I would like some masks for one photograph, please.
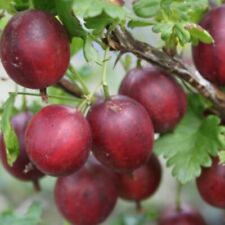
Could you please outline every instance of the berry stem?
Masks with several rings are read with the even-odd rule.
[[[176,196],[176,210],[179,211],[181,210],[181,194],[183,185],[179,182],[177,183]]]
[[[71,64],[69,67],[69,70],[77,80],[80,84],[83,90],[83,92],[85,95],[89,95],[90,93],[90,92],[87,86],[79,74]]]
[[[109,60],[108,58],[109,52],[109,47],[107,47],[105,51],[103,62],[103,66],[102,81],[102,85],[104,93],[105,98],[108,99],[110,98],[109,88],[107,82],[107,64]]]
[[[40,89],[40,95],[43,101],[43,102],[48,103],[48,97],[47,90],[45,87],[44,89]]]
[[[136,210],[137,212],[141,212],[142,210],[142,208],[141,201],[138,200],[134,203],[136,203]]]
[[[40,180],[33,180],[33,187],[36,192],[40,192],[41,191],[41,187],[39,181]]]
[[[62,100],[75,101],[75,100],[79,102],[83,100],[82,99],[74,97],[65,97],[52,95],[48,95],[49,98],[61,99]],[[25,92],[9,92],[9,94],[25,95],[29,96],[40,97],[40,94],[31,93]]]
[[[28,111],[27,104],[27,102],[26,95],[22,95],[22,107],[23,111]],[[24,87],[23,92],[26,93],[26,89]]]

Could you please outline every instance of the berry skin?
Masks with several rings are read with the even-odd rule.
[[[197,186],[200,194],[203,199],[209,204],[216,207],[225,208],[225,168],[223,165],[219,164],[219,159],[220,158],[216,157],[213,159],[213,163],[211,167],[202,169],[202,172],[199,178],[197,178]]]
[[[37,113],[32,119],[27,128],[25,136],[27,153],[34,164],[42,171],[47,174],[54,176],[61,176],[70,174],[79,169],[85,162],[88,156],[91,145],[91,131],[88,122],[78,110],[62,105],[49,105]]]
[[[117,199],[117,190],[115,184],[104,168],[98,164],[94,163],[90,164],[88,163],[77,172],[71,175],[66,177],[62,177],[58,178],[55,189],[55,199],[59,210],[65,218],[69,220],[72,224],[81,225],[96,225],[104,221],[109,215],[112,211],[116,203]]]
[[[201,215],[193,209],[190,209],[192,208],[186,206],[182,206],[182,207],[179,211],[174,208],[170,208],[161,214],[158,225],[206,225],[206,223]]]
[[[88,113],[87,118],[91,126],[93,137],[93,153],[100,162],[107,167],[119,172],[130,172],[144,164],[148,159],[152,151],[153,143],[154,133],[151,121],[145,109],[137,102],[125,96],[117,95],[119,96],[114,96],[107,100],[100,100],[95,104],[93,105]]]
[[[200,73],[208,80],[218,85],[225,85],[225,41],[224,43],[225,35],[225,29],[224,31],[225,23],[225,5],[213,9],[208,12],[200,23],[200,25],[210,33],[216,43],[210,44],[199,43],[196,47],[193,47],[193,59],[196,66]]]
[[[142,104],[146,109],[148,111],[149,115],[152,120],[155,132],[160,133],[165,133],[173,129],[185,114],[187,102],[186,101],[186,96],[184,92],[174,79],[168,75],[165,74],[156,67],[150,67],[146,68],[137,68],[130,70],[123,80],[120,87],[119,92],[120,94],[129,96]]]
[[[152,154],[150,158],[146,164],[135,170],[130,174],[121,173],[117,173],[117,179],[118,193],[119,197],[120,197],[126,200],[131,200],[138,201],[143,200],[153,195],[158,188],[161,180],[161,166],[159,161],[157,157],[153,154]]]
[[[25,181],[36,181],[45,175],[35,168],[35,167],[31,162],[28,157],[25,148],[25,142],[24,137],[26,128],[28,123],[32,117],[32,114],[29,112],[24,112],[16,115],[12,118],[12,124],[18,138],[20,146],[20,151],[19,155],[17,159],[14,163],[13,166],[10,166],[7,161],[6,151],[5,146],[2,134],[0,137],[0,156],[2,164],[7,171],[13,176],[20,180]]]
[[[64,74],[68,66],[70,57],[69,40],[65,30],[58,20],[54,18],[51,14],[37,10],[28,10],[19,13],[12,18],[4,30],[1,38],[0,47],[0,54],[3,65],[9,76],[17,83],[25,87],[35,89],[42,89],[57,82]]]

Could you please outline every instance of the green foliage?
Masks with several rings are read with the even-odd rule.
[[[73,7],[76,15],[81,17],[82,18],[86,19],[87,18],[91,18],[102,15],[104,13],[112,18],[116,19],[119,18],[120,20],[124,20],[126,18],[127,14],[127,12],[122,7],[115,5],[109,1],[103,0],[81,0],[83,1],[78,0],[74,0],[74,4]]]
[[[225,151],[223,150],[224,151],[220,151],[218,154],[220,159],[220,163],[223,164],[225,164]]]
[[[217,116],[212,116],[204,117],[202,113],[204,108],[200,98],[196,98],[196,95],[192,95],[190,101],[189,108],[186,115],[180,123],[173,132],[163,135],[156,141],[155,148],[155,152],[159,155],[163,155],[167,160],[167,166],[172,167],[172,173],[181,183],[185,183],[192,180],[196,177],[200,175],[202,166],[207,167],[211,165],[211,156],[217,155],[218,151],[224,148],[225,144],[221,137],[222,127],[218,124],[220,124],[220,120]],[[195,105],[191,104],[195,100]],[[201,113],[199,109],[202,109]]]
[[[202,17],[208,8],[208,0],[201,0],[197,1],[193,0],[156,0],[152,1],[144,0],[140,0],[135,2],[133,6],[134,12],[140,17],[147,18],[151,19],[152,27],[153,31],[161,34],[161,38],[165,41],[166,47],[170,49],[174,49],[179,44],[182,46],[186,44],[191,42],[196,44],[200,41],[206,43],[212,43],[213,39],[209,33],[198,25],[196,25]],[[134,22],[130,22],[129,25],[131,24],[134,28]],[[137,23],[137,27],[141,24]]]
[[[78,38],[74,37],[76,38],[73,38],[70,46],[70,50],[71,56],[75,55],[77,53],[82,49],[83,45],[83,39],[76,37]]]
[[[74,0],[74,4],[73,6],[75,14],[80,17],[84,19],[85,25],[87,28],[92,30],[94,35],[100,35],[101,33],[105,28],[105,27],[113,22],[114,23],[119,24],[126,20],[127,16],[131,16],[131,14],[124,8],[117,5],[115,5],[109,1],[103,0]]]
[[[72,8],[73,0],[59,0],[55,1],[56,10],[59,16],[70,35],[72,37],[78,37],[85,38],[86,34],[85,30],[82,27],[79,20],[78,19],[73,13]]]
[[[9,164],[12,165],[15,161],[16,160],[19,153],[19,142],[16,134],[11,124],[11,119],[14,113],[14,104],[16,95],[11,93],[8,99],[3,106],[3,111],[1,123],[1,128],[3,132],[3,136],[7,154],[7,159]]]
[[[0,9],[4,10],[10,13],[14,14],[17,12],[15,11],[20,11],[25,10],[29,8],[30,8],[30,0],[0,0]]]
[[[22,11],[28,9],[30,6],[30,1],[28,0],[14,0],[12,3],[14,7],[16,10],[17,11]]]
[[[41,221],[42,209],[42,208],[41,204],[36,202],[37,203],[33,203],[24,215],[20,215],[16,213],[13,211],[6,212],[1,214],[0,217],[0,225],[39,225]]]
[[[34,8],[41,10],[47,11],[53,14],[55,14],[56,13],[55,2],[54,0],[48,1],[50,0],[32,0]]]
[[[11,3],[11,1],[1,0],[0,1],[0,9],[10,12],[13,12],[13,7]]]
[[[88,36],[85,40],[84,47],[84,56],[87,62],[98,62],[100,58],[98,53],[96,49],[94,48],[93,44],[93,40],[92,38]]]
[[[162,1],[158,0],[149,1],[147,0],[140,0],[136,2],[135,3],[133,6],[134,11],[138,16],[146,18],[151,17],[153,17],[157,15],[160,11],[160,2]]]

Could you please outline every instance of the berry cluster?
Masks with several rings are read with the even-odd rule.
[[[90,107],[86,115],[78,109],[63,105],[48,105],[33,116],[28,111],[16,115],[11,119],[20,143],[20,154],[12,167],[7,163],[5,146],[2,136],[0,140],[0,156],[3,165],[8,172],[19,179],[33,181],[37,188],[39,179],[45,175],[58,176],[55,188],[55,200],[60,212],[73,224],[84,225],[94,225],[103,222],[113,210],[118,197],[126,200],[141,201],[153,195],[159,186],[161,178],[161,166],[158,158],[152,153],[155,133],[163,134],[172,131],[184,116],[187,106],[186,94],[176,80],[156,67],[151,66],[144,68],[136,68],[128,72],[120,85],[119,94],[105,98],[99,98]],[[25,87],[35,89],[43,89],[58,82],[63,76],[68,67],[70,58],[69,39],[64,28],[58,20],[48,13],[37,10],[29,10],[19,13],[10,20],[2,35],[0,54],[3,65],[9,76],[17,83]],[[225,196],[223,192],[225,185],[225,168],[218,164],[218,159],[214,158],[212,167],[204,169],[201,175],[197,180],[197,185],[200,193],[205,200],[212,205],[225,208]],[[221,56],[215,53],[217,48],[224,45],[221,36],[215,36],[216,45],[210,46],[202,44],[194,48],[193,52],[196,65],[205,77],[214,82],[224,84],[223,62],[215,77],[213,71],[215,71],[213,58],[218,57],[218,62],[224,60],[223,53]],[[183,208],[166,211],[159,220],[160,225],[180,224],[197,225],[206,224],[198,213],[184,206]],[[225,11],[225,6],[208,13],[201,25],[212,30],[212,23],[216,30],[221,29],[225,19],[219,15]],[[206,55],[211,63],[205,64],[203,59]],[[94,155],[98,161],[94,160]]]

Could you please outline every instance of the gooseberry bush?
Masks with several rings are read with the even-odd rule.
[[[58,212],[66,220],[65,224],[82,225],[96,225],[103,222],[108,223],[108,218],[118,203],[118,199],[134,203],[136,211],[131,214],[119,214],[111,224],[126,225],[152,224],[165,225],[205,225],[209,223],[194,206],[186,204],[181,197],[182,187],[187,183],[196,182],[195,188],[204,201],[202,204],[208,204],[216,208],[225,208],[225,95],[224,91],[225,77],[225,6],[222,1],[192,0],[138,0],[134,1],[116,0],[0,0],[0,56],[2,65],[8,77],[1,77],[1,83],[10,82],[15,83],[15,91],[8,90],[8,97],[0,107],[1,128],[0,145],[0,161],[5,170],[11,175],[21,181],[32,182],[36,191],[41,191],[41,181],[43,177],[55,177],[56,181],[52,191]],[[151,198],[158,189],[163,179],[164,167],[169,169],[177,183],[177,188],[174,203],[167,208],[165,204],[155,208],[143,207],[142,201]],[[30,225],[47,224],[42,219],[42,206],[35,201],[23,216],[11,210],[0,214],[0,224]],[[108,68],[113,66],[115,70],[119,66],[123,68],[124,74],[122,81],[116,87],[116,93],[112,92],[111,85],[115,85],[115,77],[111,76]],[[143,30],[148,33],[148,40],[144,43],[138,32]],[[151,45],[153,36],[159,38],[158,44]]]

